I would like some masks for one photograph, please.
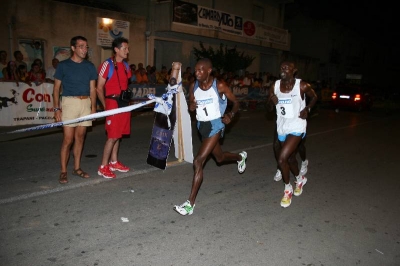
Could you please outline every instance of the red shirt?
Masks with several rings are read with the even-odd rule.
[[[42,72],[34,73],[31,71],[29,71],[28,74],[28,80],[34,82],[44,82],[45,80],[45,74]]]
[[[120,94],[121,89],[122,90],[126,90],[128,87],[128,81],[132,75],[129,66],[126,70],[126,65],[122,62],[117,62],[117,67],[114,66],[114,70],[113,74],[107,82],[106,80],[105,87],[105,94],[106,96],[116,94]],[[104,78],[107,79],[110,67],[109,61],[107,59],[106,61],[105,61],[99,66],[98,71],[99,75]],[[119,77],[119,81],[118,83],[118,79]]]

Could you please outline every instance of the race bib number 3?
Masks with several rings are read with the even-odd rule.
[[[276,111],[277,115],[282,117],[289,118],[293,118],[294,116],[294,112],[293,108],[292,99],[290,98],[279,98],[279,99],[278,103],[276,107]]]

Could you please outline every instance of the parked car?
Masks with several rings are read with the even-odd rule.
[[[332,104],[335,109],[345,108],[354,110],[358,111],[369,110],[372,108],[373,103],[373,99],[370,88],[364,85],[348,84],[341,84],[343,85],[338,85],[332,94]]]

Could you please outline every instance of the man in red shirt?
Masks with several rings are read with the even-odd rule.
[[[128,64],[124,60],[128,57],[129,50],[128,39],[121,37],[114,39],[112,46],[114,56],[100,64],[98,71],[97,96],[100,101],[106,110],[114,109],[118,108],[118,99],[122,90],[126,90],[128,87],[128,81],[132,74]],[[105,127],[107,134],[107,139],[104,148],[102,162],[97,173],[105,178],[116,178],[114,171],[127,172],[131,169],[118,161],[118,152],[120,144],[120,140],[123,135],[129,135],[131,131],[131,112],[124,112],[106,117]],[[109,72],[113,72],[109,78]]]

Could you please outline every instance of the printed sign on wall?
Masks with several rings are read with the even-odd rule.
[[[182,24],[189,26],[202,28],[219,31],[228,34],[265,41],[276,44],[283,45],[288,45],[288,32],[287,30],[267,25],[260,22],[250,20],[234,14],[227,12],[178,0],[174,0],[173,5],[173,22]]]
[[[105,47],[111,47],[111,45],[114,39],[118,37],[123,37],[129,39],[129,27],[130,23],[126,21],[116,20],[108,18],[101,18],[97,17],[97,45],[99,45]]]

